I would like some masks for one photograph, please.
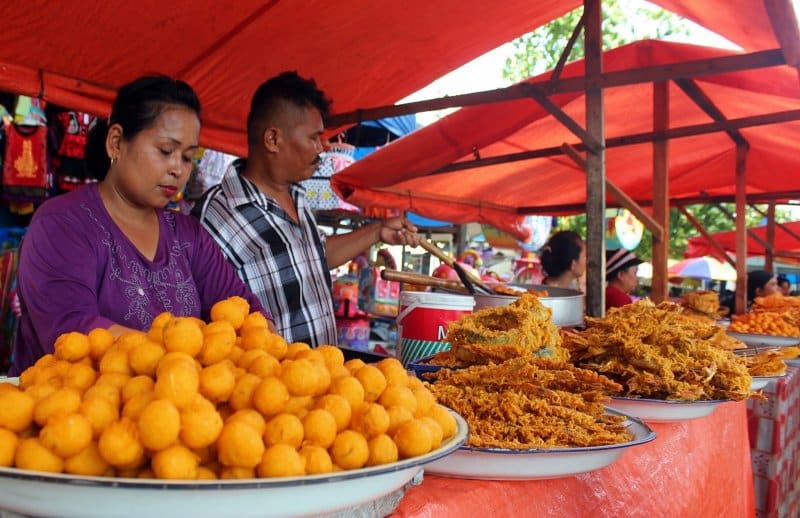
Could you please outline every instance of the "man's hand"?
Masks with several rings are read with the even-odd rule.
[[[396,217],[388,219],[382,221],[379,234],[381,242],[392,245],[400,245],[419,246],[419,237],[417,234],[417,227],[412,224],[404,217]]]

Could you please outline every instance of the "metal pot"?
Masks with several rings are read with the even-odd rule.
[[[538,291],[548,291],[548,297],[538,297],[543,305],[552,309],[552,320],[555,325],[567,327],[581,325],[584,320],[584,294],[577,290],[544,285],[512,284],[510,286]],[[476,302],[474,311],[485,308],[507,305],[517,300],[518,296],[481,294],[477,293],[474,296]]]

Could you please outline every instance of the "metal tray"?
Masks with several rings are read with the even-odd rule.
[[[547,290],[548,296],[539,298],[543,305],[551,309],[553,323],[558,326],[567,327],[581,325],[584,320],[584,294],[578,290],[542,285],[517,284],[508,285],[526,290],[531,289],[538,291]],[[492,295],[476,293],[474,296],[476,304],[473,310],[477,311],[485,308],[508,305],[517,300],[518,296],[508,295]]]

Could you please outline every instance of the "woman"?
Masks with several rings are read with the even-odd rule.
[[[546,276],[542,283],[546,285],[574,289],[578,289],[578,281],[584,273],[586,265],[586,253],[584,241],[575,231],[561,231],[552,235],[541,251],[540,259]]]
[[[638,265],[643,262],[631,252],[625,249],[613,249],[606,251],[606,279],[607,283],[606,292],[606,310],[615,307],[620,307],[631,303],[632,299],[630,295],[638,284],[638,279],[637,275]]]
[[[37,210],[21,246],[18,279],[22,315],[15,345],[11,375],[17,375],[46,353],[52,352],[55,339],[64,332],[77,331],[86,333],[95,328],[107,328],[116,336],[130,330],[146,330],[159,313],[167,311],[179,316],[193,316],[208,319],[211,305],[235,294],[248,300],[252,311],[263,311],[262,306],[236,275],[212,239],[193,218],[163,208],[184,187],[191,169],[192,158],[198,147],[200,124],[200,103],[190,85],[161,75],[136,79],[120,89],[107,123],[99,121],[90,134],[86,152],[87,165],[101,181],[47,201]]]
[[[778,293],[779,291],[778,281],[776,275],[770,272],[762,270],[755,270],[749,272],[747,276],[747,301],[748,307],[753,303],[756,297],[763,297]]]

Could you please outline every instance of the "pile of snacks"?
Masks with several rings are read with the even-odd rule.
[[[741,315],[734,315],[728,330],[735,332],[753,334],[761,334],[777,336],[800,337],[800,328],[795,324],[793,319],[785,312],[760,311]]]
[[[250,313],[246,300],[236,297],[218,302],[211,311],[211,322],[163,313],[156,318],[148,332],[129,332],[115,339],[107,330],[96,329],[86,335],[72,331],[57,338],[55,354],[44,356],[20,375],[19,386],[0,383],[0,466],[81,475],[176,479],[233,479],[317,474],[383,464],[428,453],[456,433],[456,420],[418,379],[408,375],[398,360],[387,359],[370,366],[357,359],[346,362],[340,349],[328,345],[311,350],[305,343],[288,344],[268,328],[268,323],[261,313]]]

